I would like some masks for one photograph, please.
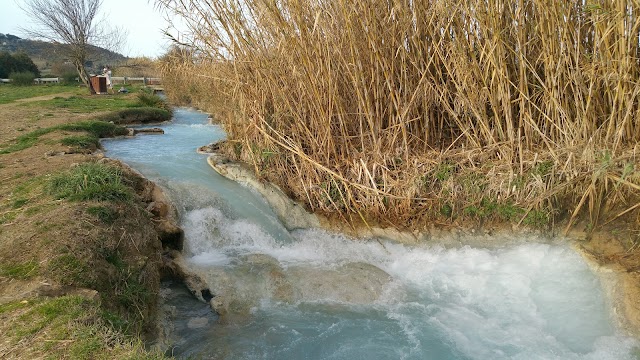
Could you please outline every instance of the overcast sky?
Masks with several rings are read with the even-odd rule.
[[[102,8],[104,15],[108,16],[113,25],[123,27],[128,30],[127,43],[120,52],[124,55],[132,57],[139,56],[157,57],[163,54],[169,43],[164,39],[163,30],[168,26],[161,13],[153,8],[153,0],[103,0]],[[19,4],[23,3],[23,0],[0,0],[0,33],[9,33],[21,37],[26,37],[20,33],[19,26],[25,26],[29,24],[29,18],[20,8]]]

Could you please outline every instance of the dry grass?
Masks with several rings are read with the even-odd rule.
[[[181,40],[191,47],[173,50],[161,61],[165,84],[171,100],[191,103],[211,111],[224,125],[231,139],[224,149],[231,155],[252,163],[261,175],[280,184],[312,209],[329,213],[338,210],[347,218],[399,225],[445,217],[502,217],[517,223],[567,220],[586,215],[593,227],[619,216],[632,216],[637,225],[639,211],[640,177],[638,157],[640,134],[640,0],[595,1],[503,0],[382,1],[348,0],[325,1],[269,0],[157,0],[159,4],[184,17],[192,32]]]

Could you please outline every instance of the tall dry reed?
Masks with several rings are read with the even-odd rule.
[[[316,211],[337,212],[347,220],[418,226],[425,219],[496,216],[519,223],[545,223],[552,219],[573,219],[580,214],[588,214],[592,225],[639,213],[640,173],[638,158],[640,134],[640,0],[589,1],[507,0],[157,0],[160,5],[183,17],[191,30],[182,40],[189,44],[188,50],[174,50],[164,58],[163,74],[171,99],[192,102],[213,112],[229,133],[228,153],[253,164],[260,175],[276,182]]]

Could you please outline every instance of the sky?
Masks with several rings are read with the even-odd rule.
[[[102,11],[112,25],[122,27],[128,31],[126,44],[118,52],[130,57],[145,56],[154,58],[162,55],[169,45],[162,32],[168,25],[160,11],[153,8],[154,0],[103,0]],[[21,9],[19,5],[23,3],[23,0],[0,0],[0,33],[8,33],[21,37],[26,37],[20,31],[19,26],[27,27],[30,21],[27,15]]]

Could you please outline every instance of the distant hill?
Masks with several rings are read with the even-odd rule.
[[[14,35],[0,33],[0,51],[6,51],[13,53],[22,51],[28,54],[43,74],[49,73],[52,65],[68,62],[66,54],[66,45],[57,44],[41,41],[27,39],[23,39]],[[101,72],[102,67],[105,65],[115,66],[128,60],[128,58],[120,54],[98,47],[90,46],[90,50],[87,65],[89,72]]]

